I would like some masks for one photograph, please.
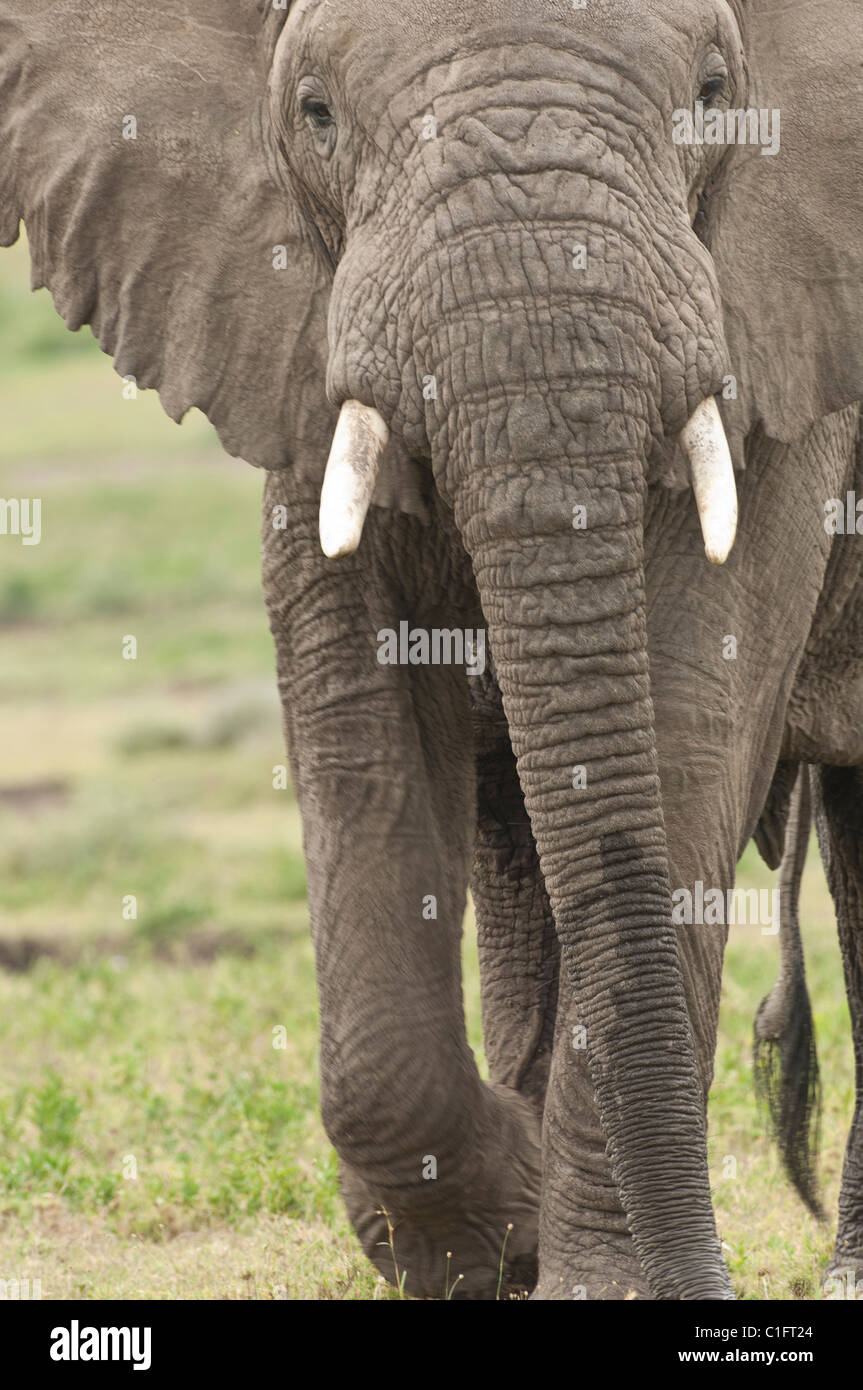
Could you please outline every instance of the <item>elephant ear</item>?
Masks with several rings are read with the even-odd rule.
[[[194,405],[210,417],[227,451],[271,470],[293,465],[304,475],[321,477],[335,418],[324,395],[331,268],[278,175],[268,145],[265,100],[269,61],[280,26],[271,5],[248,0],[161,0],[154,6],[136,0],[0,0],[0,245],[14,243],[23,219],[31,247],[33,288],[47,286],[70,329],[88,323],[121,374],[158,390],[166,412],[177,421]]]
[[[760,420],[768,434],[784,443],[800,437],[817,418],[863,398],[863,5],[859,0],[823,0],[816,6],[760,0],[743,0],[745,43],[750,80],[749,107],[780,111],[780,147],[776,155],[762,154],[757,145],[740,146],[730,151],[717,188],[709,195],[707,242],[715,262],[723,302],[731,371],[738,380],[738,400],[722,402],[730,431],[739,437]]]

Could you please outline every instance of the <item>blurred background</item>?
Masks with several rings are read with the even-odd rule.
[[[298,811],[290,790],[273,790],[273,768],[285,762],[271,642],[259,580],[260,472],[223,454],[206,419],[192,411],[180,429],[165,417],[153,392],[124,400],[124,385],[87,330],[69,334],[44,291],[29,293],[29,260],[23,239],[0,255],[0,498],[42,498],[42,543],[0,536],[0,1278],[40,1280],[42,1298],[388,1298],[347,1225],[338,1195],[335,1160],[318,1118],[316,1004]],[[821,1168],[830,1224],[820,1228],[789,1189],[756,1107],[751,1078],[751,1022],[778,969],[778,942],[755,927],[733,928],[724,981],[720,1044],[710,1111],[710,1161],[720,1232],[739,1297],[812,1298],[831,1247],[842,1154],[852,1111],[853,1057],[832,908],[813,843],[803,893],[804,940],[825,1094]],[[482,1064],[475,944],[469,911],[465,939],[465,988],[470,1037]],[[750,845],[740,870],[741,887],[770,887],[775,882]],[[128,636],[137,640],[136,660],[122,659]]]

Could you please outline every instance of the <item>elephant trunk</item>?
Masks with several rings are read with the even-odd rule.
[[[636,422],[597,411],[595,388],[566,395],[565,411],[589,418],[580,434],[563,441],[548,397],[538,406],[514,395],[492,410],[479,439],[475,431],[453,433],[447,453],[457,523],[472,559],[522,786],[586,1041],[590,1068],[614,1175],[651,1291],[659,1298],[726,1298],[732,1296],[714,1225],[708,1177],[703,1103],[674,932],[647,656],[643,560],[644,465]],[[604,447],[584,450],[591,437]]]

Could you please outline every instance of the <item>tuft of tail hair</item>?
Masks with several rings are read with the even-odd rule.
[[[801,766],[789,816],[788,834],[779,877],[781,971],[778,980],[757,1011],[754,1028],[754,1075],[757,1096],[769,1113],[770,1126],[788,1176],[807,1208],[820,1220],[824,1217],[817,1176],[821,1113],[821,1089],[813,1020],[806,980],[798,908],[800,885],[811,831],[811,808],[808,767]]]

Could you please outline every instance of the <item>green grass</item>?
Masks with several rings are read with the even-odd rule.
[[[181,430],[165,418],[152,395],[124,402],[120,382],[88,333],[67,335],[43,294],[28,296],[24,247],[0,254],[0,495],[43,498],[43,542],[37,547],[0,539],[0,946],[35,959],[31,969],[0,973],[0,1278],[40,1278],[44,1297],[390,1299],[359,1250],[338,1197],[335,1162],[317,1115],[316,1001],[298,813],[292,792],[272,789],[272,769],[284,761],[272,648],[257,574],[261,474],[222,455],[205,420],[194,413]],[[790,1191],[755,1108],[750,1063],[752,1018],[778,967],[777,942],[750,928],[735,929],[727,956],[716,1079],[710,1106],[710,1163],[720,1229],[736,1288],[742,1297],[813,1297],[830,1247],[841,1160],[853,1100],[851,1047],[832,912],[815,856],[803,893],[807,954],[826,1099],[822,1166],[830,1225],[820,1229]],[[468,921],[464,986],[471,1042],[482,1061],[476,956]],[[744,887],[772,882],[750,847],[740,875]],[[123,660],[122,643],[137,638],[137,660]],[[132,894],[137,915],[123,915]]]
[[[831,903],[813,840],[803,884],[802,917],[808,981],[814,1015],[824,1096],[820,1170],[829,1222],[822,1226],[809,1214],[791,1190],[754,1100],[751,1059],[752,1022],[758,1005],[778,974],[778,940],[752,927],[733,928],[726,956],[715,1079],[710,1102],[708,1147],[719,1228],[734,1283],[740,1295],[755,1298],[810,1298],[818,1295],[818,1281],[832,1249],[842,1159],[853,1107],[853,1061],[848,1014]],[[743,887],[768,886],[773,880],[750,844],[738,873]]]

